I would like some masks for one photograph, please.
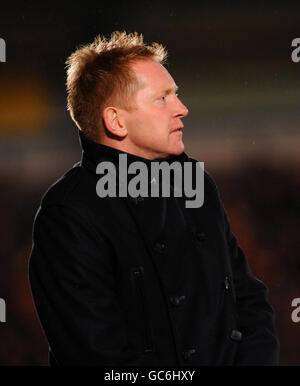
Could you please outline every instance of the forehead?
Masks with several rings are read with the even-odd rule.
[[[132,64],[132,68],[139,79],[143,84],[143,88],[147,88],[151,89],[155,91],[171,88],[177,88],[174,80],[170,74],[165,67],[160,64],[150,60],[141,60]]]

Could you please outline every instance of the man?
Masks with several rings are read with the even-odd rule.
[[[200,207],[187,209],[184,195],[176,196],[174,178],[170,180],[173,197],[125,197],[110,195],[100,198],[96,188],[99,178],[97,166],[104,162],[111,162],[120,175],[119,156],[126,155],[128,166],[140,161],[149,171],[154,162],[181,165],[185,163],[198,164],[185,154],[182,138],[182,120],[189,112],[176,95],[177,85],[163,65],[167,53],[160,44],[145,45],[142,35],[114,32],[109,40],[97,37],[92,44],[77,49],[67,61],[68,108],[79,129],[83,155],[81,160],[47,191],[43,199],[34,223],[34,242],[30,262],[30,281],[35,304],[50,347],[50,363],[55,365],[174,365],[276,365],[278,360],[278,342],[274,324],[273,310],[267,299],[267,288],[250,271],[244,254],[231,230],[215,184],[208,174],[204,173],[204,203]],[[146,181],[149,186],[156,182],[148,176]]]

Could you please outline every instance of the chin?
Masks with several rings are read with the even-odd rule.
[[[182,141],[181,143],[176,146],[175,145],[171,154],[176,155],[180,155],[184,150],[184,145]]]
[[[159,153],[160,153],[160,158],[177,155],[180,155],[184,150],[184,145],[182,141],[181,143],[173,144],[172,146],[168,146],[163,152],[162,148]]]

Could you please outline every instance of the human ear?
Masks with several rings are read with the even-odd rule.
[[[124,123],[121,115],[119,110],[117,108],[113,107],[106,107],[103,112],[103,119],[107,130],[112,134],[119,137],[125,137],[127,134],[127,130]]]

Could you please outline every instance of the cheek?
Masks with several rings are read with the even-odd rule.
[[[170,119],[168,115],[161,112],[163,111],[157,111],[155,110],[151,112],[142,112],[131,122],[131,126],[134,132],[135,136],[143,137],[144,139],[148,138],[152,138],[154,140],[158,140],[160,137],[160,140],[167,139],[169,135],[170,129]]]
[[[167,108],[165,107],[152,106],[151,108],[146,108],[148,109],[141,110],[141,114],[140,117],[141,117],[147,122],[152,122],[152,124],[158,127],[166,126],[168,123],[170,119],[170,114]]]
[[[171,123],[170,114],[166,110],[158,108],[151,109],[147,109],[141,110],[130,120],[129,135],[130,140],[139,146],[145,146],[155,148],[160,148],[165,147],[170,145],[170,139],[172,143],[172,140],[169,135],[170,131],[170,121]]]
[[[152,115],[151,119],[149,119],[149,123],[151,122],[152,129],[155,134],[162,140],[167,140],[169,136],[170,130],[170,122],[171,122],[169,114],[168,114],[164,111],[159,111]]]

